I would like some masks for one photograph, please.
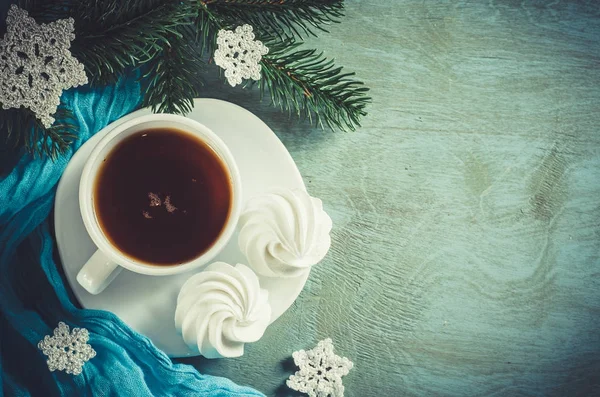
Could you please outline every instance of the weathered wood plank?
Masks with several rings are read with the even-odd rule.
[[[326,260],[315,269],[305,290],[291,309],[240,359],[215,361],[187,360],[204,372],[227,376],[272,394],[292,395],[280,387],[294,369],[286,361],[294,350],[311,347],[320,339],[331,335],[338,351],[355,361],[357,367],[344,379],[348,396],[455,395],[600,395],[600,133],[600,5],[595,1],[506,1],[466,2],[347,0],[347,18],[328,35],[309,41],[361,76],[372,89],[373,104],[361,130],[356,133],[326,133],[289,119],[257,101],[257,93],[230,89],[213,80],[205,94],[229,100],[251,109],[277,131],[298,164],[311,193],[323,199],[334,221],[333,247]]]

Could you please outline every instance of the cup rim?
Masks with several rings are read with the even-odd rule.
[[[96,247],[118,265],[137,273],[149,275],[169,275],[182,273],[205,265],[219,253],[229,241],[234,233],[241,213],[242,199],[241,179],[237,165],[234,158],[229,149],[222,139],[206,126],[196,121],[183,116],[168,114],[151,114],[134,118],[116,126],[100,139],[92,151],[84,166],[79,185],[79,200],[80,210],[84,225]],[[170,265],[155,265],[136,260],[122,252],[109,241],[98,222],[93,205],[93,190],[100,166],[102,162],[100,157],[104,148],[120,135],[128,130],[141,124],[155,121],[172,123],[169,128],[178,128],[201,139],[211,147],[223,161],[231,179],[232,197],[230,212],[224,227],[220,234],[207,251],[192,260],[182,264]]]

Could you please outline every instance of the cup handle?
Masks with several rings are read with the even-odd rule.
[[[82,287],[90,293],[96,295],[103,291],[116,277],[121,272],[122,268],[119,266],[99,250],[97,250],[79,272],[76,279]]]

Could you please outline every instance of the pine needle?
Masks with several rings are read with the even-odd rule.
[[[273,105],[289,112],[293,111],[301,118],[306,117],[322,127],[327,126],[332,129],[346,129],[355,130],[360,124],[360,118],[366,115],[365,107],[372,100],[367,95],[368,89],[363,83],[352,78],[355,73],[344,73],[342,67],[336,67],[333,61],[326,58],[315,49],[296,50],[302,44],[291,37],[282,41],[272,40],[266,45],[270,48],[269,54],[262,59],[262,68],[263,78],[258,82],[263,96],[266,90],[270,95]]]
[[[180,40],[170,40],[170,45],[165,46],[164,50],[151,61],[148,69],[141,80],[144,86],[145,95],[142,106],[151,106],[154,112],[185,114],[192,110],[194,98],[200,95],[199,88],[204,82],[202,78],[203,62],[199,51],[190,43],[191,39],[183,32]]]
[[[129,69],[142,69],[143,105],[152,107],[155,112],[187,113],[192,109],[194,98],[199,96],[205,64],[202,56],[211,57],[216,47],[216,36],[219,29],[231,29],[243,24],[251,24],[258,38],[268,46],[271,52],[262,59],[262,78],[258,84],[262,95],[269,95],[273,104],[283,110],[311,120],[323,127],[354,130],[366,114],[365,107],[372,100],[367,95],[368,89],[361,82],[315,50],[300,49],[302,39],[327,29],[328,25],[338,22],[343,15],[343,0],[88,0],[19,0],[19,5],[41,24],[70,17],[75,20],[76,36],[70,51],[83,64],[92,85],[102,85],[114,82]],[[77,125],[71,112],[62,105],[55,115],[56,123],[46,130],[28,109],[0,110],[0,140],[18,149],[23,147],[35,155],[47,155],[54,158],[65,152],[76,137]]]
[[[274,35],[282,38],[290,35],[300,39],[309,36],[316,36],[315,30],[327,32],[326,26],[332,23],[337,23],[343,15],[343,0],[214,0],[205,0],[204,5],[215,14],[220,16],[222,24],[230,27],[234,27],[243,24],[249,24],[260,30],[265,35]]]

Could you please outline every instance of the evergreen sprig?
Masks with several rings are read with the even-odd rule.
[[[309,35],[316,36],[315,30],[326,32],[326,25],[338,22],[343,15],[343,0],[206,0],[202,2],[207,9],[221,18],[221,23],[227,26],[236,26],[242,24],[249,24],[260,30],[263,35],[275,35],[281,38],[291,35],[297,38],[303,38]]]
[[[154,112],[186,114],[192,110],[194,98],[200,95],[199,87],[204,84],[201,75],[203,69],[203,61],[201,57],[201,52],[191,44],[191,40],[184,31],[181,35],[185,40],[169,40],[169,44],[149,63],[148,69],[140,81],[145,85],[143,90],[146,94],[143,101],[143,106],[151,106]]]
[[[362,82],[350,78],[356,73],[342,73],[342,68],[334,66],[333,60],[329,60],[315,50],[295,50],[304,43],[292,36],[277,35],[261,37],[269,49],[269,54],[264,57],[261,63],[263,76],[259,83],[262,97],[267,90],[273,104],[290,113],[295,112],[300,118],[305,117],[322,127],[326,125],[332,129],[337,128],[355,130],[360,124],[360,118],[366,115],[365,107],[372,99],[366,95],[369,90]],[[199,12],[204,28],[216,32],[223,27],[223,19],[206,5]]]
[[[195,0],[170,1],[166,0],[90,0],[86,1],[76,0],[21,0],[21,6],[28,10],[29,14],[39,22],[49,22],[61,18],[71,17],[75,20],[76,35],[70,49],[72,53],[84,66],[91,86],[113,83],[129,67],[139,66],[150,61],[171,45],[170,41],[182,39],[181,27],[188,26],[198,14],[199,2]]]
[[[275,106],[313,120],[319,125],[342,129],[354,129],[360,125],[360,118],[366,114],[365,107],[370,101],[366,87],[319,52],[300,48],[303,38],[326,30],[328,25],[339,21],[343,14],[343,0],[56,0],[19,0],[19,5],[41,24],[71,16],[75,21],[76,37],[71,46],[71,53],[84,65],[88,78],[94,86],[114,81],[127,70],[140,69],[144,97],[142,103],[157,112],[186,113],[192,109],[194,98],[199,96],[204,64],[203,57],[211,57],[215,49],[217,32],[222,28],[232,29],[243,24],[251,24],[258,38],[268,46],[271,52],[262,59],[262,78],[258,84],[262,95],[268,94]],[[23,146],[36,154],[45,154],[55,157],[67,149],[75,136],[76,126],[71,113],[62,104],[55,116],[57,123],[46,130],[28,109],[0,111],[0,140],[3,132],[6,142],[17,147]]]
[[[262,61],[263,78],[258,82],[262,95],[268,89],[273,104],[289,112],[294,111],[301,117],[307,117],[323,127],[324,124],[333,129],[338,128],[343,130],[347,128],[353,130],[360,125],[360,118],[366,115],[365,106],[372,100],[367,95],[369,89],[361,82],[351,78],[355,73],[344,73],[342,67],[336,67],[333,60],[329,60],[316,50],[312,49],[305,49],[295,50],[302,44],[291,37],[282,41],[271,40],[267,45],[270,49],[269,54],[264,57]]]
[[[88,15],[83,11],[78,15],[81,27],[72,45],[73,55],[85,65],[87,74],[92,85],[112,81],[124,72],[127,67],[142,65],[160,56],[165,48],[172,48],[174,42],[183,38],[181,28],[189,24],[192,18],[197,15],[198,7],[196,2],[188,0],[165,2],[153,8],[144,8],[134,2],[126,7],[127,1],[116,2],[124,6],[110,4],[106,11],[98,10]],[[137,15],[130,19],[123,18],[122,12]],[[100,14],[97,20],[90,19],[90,15]],[[110,14],[121,15],[111,20]],[[118,7],[126,8],[126,11],[117,11]],[[139,10],[139,14],[134,14],[132,10]]]

